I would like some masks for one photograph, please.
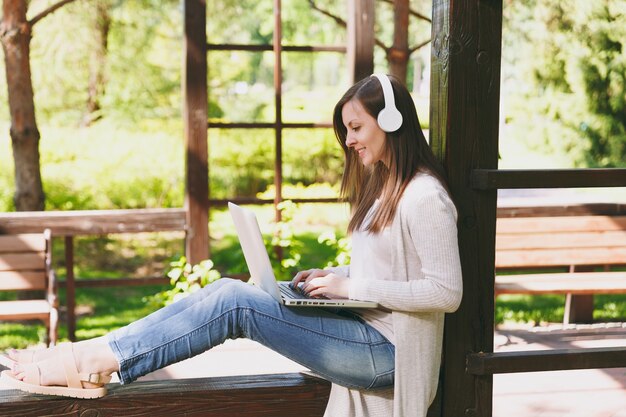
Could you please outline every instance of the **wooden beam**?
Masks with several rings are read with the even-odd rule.
[[[572,169],[518,170],[478,169],[472,171],[471,178],[471,184],[472,188],[479,190],[534,188],[573,188],[596,187],[626,187],[626,168],[614,168],[612,169]]]
[[[593,369],[626,367],[626,347],[609,347],[602,348],[566,349],[533,351],[517,352],[477,353],[467,355],[467,373],[474,375],[488,375],[508,373],[567,370],[574,369]]]
[[[65,255],[66,277],[66,309],[67,307],[66,321],[69,340],[73,342],[76,341],[75,332],[76,328],[75,305],[75,287],[74,254],[73,236],[64,236],[65,244]]]
[[[273,45],[269,44],[207,44],[207,51],[239,51],[260,52],[273,51]],[[312,45],[283,45],[281,49],[285,52],[329,52],[346,53],[346,46]]]
[[[277,127],[277,123],[267,122],[212,122],[209,121],[208,128],[233,129],[274,129]],[[303,128],[307,129],[314,128],[332,128],[332,123],[295,123],[282,123],[281,125],[283,129],[299,129]]]
[[[199,416],[226,417],[240,416],[245,417],[293,417],[315,417],[323,415],[330,391],[330,383],[321,379],[303,374],[285,374],[184,379],[138,382],[127,385],[108,384],[109,394],[101,399],[87,400],[27,394],[16,390],[2,390],[0,397],[0,414],[4,417],[30,417],[43,416],[58,417],[71,415],[108,417],[127,416],[142,417]]]
[[[0,213],[0,234],[39,233],[46,229],[50,229],[53,236],[95,235],[113,233],[136,233],[166,231],[182,231],[186,230],[185,209],[129,209],[127,210],[93,210],[71,211],[41,212],[43,211]]]
[[[208,226],[208,164],[207,121],[208,111],[206,29],[206,0],[184,0],[184,25],[185,29],[184,46],[185,53],[183,82],[184,106],[183,116],[185,128],[186,156],[186,171],[185,208],[187,212],[188,233],[186,243],[186,255],[190,263],[195,264],[209,257]]]
[[[374,33],[375,11],[374,0],[349,0],[348,5],[347,44],[347,65],[350,72],[350,85],[372,74],[374,70]]]
[[[275,222],[280,223],[282,216],[282,212],[277,208],[282,200],[282,185],[283,181],[282,176],[282,111],[282,84],[283,80],[282,73],[282,27],[281,0],[274,0],[274,26],[273,41],[274,63],[274,79],[275,102],[275,148],[274,171],[274,184],[275,194],[274,198],[275,216]],[[275,249],[278,255],[278,259],[282,259],[282,250],[277,246]]]
[[[431,99],[430,138],[433,151],[446,165],[451,190],[458,207],[459,246],[463,271],[464,295],[459,311],[446,317],[440,403],[433,406],[441,408],[437,415],[434,410],[428,415],[442,417],[475,416],[492,416],[492,375],[471,375],[466,373],[464,359],[467,352],[488,352],[493,349],[494,307],[494,282],[483,277],[494,276],[495,228],[497,194],[495,190],[477,192],[469,186],[471,169],[496,169],[498,157],[499,105],[502,15],[502,1],[476,0],[456,2],[448,0],[433,0],[433,13],[431,63]]]

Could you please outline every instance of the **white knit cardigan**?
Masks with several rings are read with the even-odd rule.
[[[455,207],[445,190],[438,180],[426,173],[418,173],[410,182],[400,200],[396,214],[391,226],[393,280],[351,280],[349,298],[374,301],[391,310],[395,341],[395,382],[393,387],[374,390],[355,390],[333,384],[329,400],[324,417],[425,417],[436,392],[441,358],[444,318],[444,313],[456,311],[462,298],[462,279],[457,237],[457,215]]]

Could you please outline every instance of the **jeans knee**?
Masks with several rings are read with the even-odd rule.
[[[245,300],[249,299],[254,288],[251,286],[237,279],[223,278],[219,281],[226,279],[227,281],[223,283],[218,292],[221,299],[230,306],[235,307],[239,307],[247,304]]]

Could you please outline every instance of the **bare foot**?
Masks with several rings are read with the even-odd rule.
[[[6,355],[12,360],[18,363],[29,363],[42,361],[52,357],[56,355],[56,346],[51,347],[43,349],[10,349],[6,351]]]

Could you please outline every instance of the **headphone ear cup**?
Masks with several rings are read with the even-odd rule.
[[[384,107],[379,113],[377,117],[377,121],[380,128],[384,131],[388,133],[397,131],[401,127],[403,120],[402,114],[399,111],[395,105],[395,100],[392,86],[389,77],[384,74],[372,74],[371,77],[378,78],[383,91]]]
[[[377,117],[377,121],[380,128],[384,131],[389,133],[397,131],[401,127],[403,120],[402,116],[395,106],[391,108],[387,107],[380,111]]]

